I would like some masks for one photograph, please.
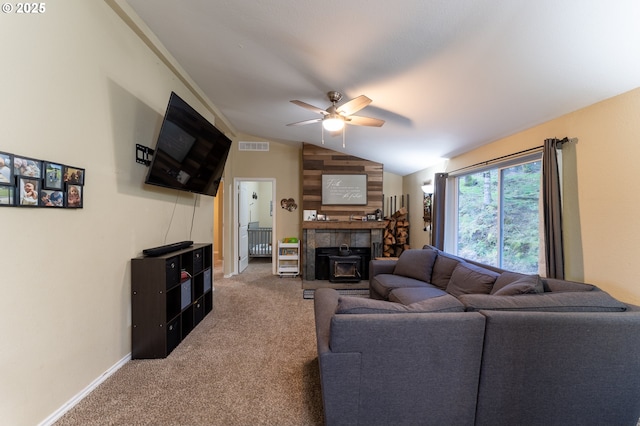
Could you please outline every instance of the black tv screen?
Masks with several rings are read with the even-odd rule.
[[[212,196],[216,196],[232,141],[176,94],[172,91],[145,183],[158,186]]]

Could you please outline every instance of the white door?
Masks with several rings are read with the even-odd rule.
[[[240,273],[247,268],[249,261],[248,233],[249,216],[248,195],[245,183],[240,181],[238,191],[238,228],[239,268],[238,273]]]

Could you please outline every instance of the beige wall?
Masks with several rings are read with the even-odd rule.
[[[274,231],[276,239],[281,239],[285,237],[301,237],[300,227],[302,214],[300,177],[301,173],[301,145],[292,145],[274,142],[270,141],[270,150],[266,152],[239,151],[236,143],[232,148],[225,169],[224,223],[225,221],[223,248],[223,257],[230,260],[224,262],[224,274],[229,275],[235,272],[233,263],[235,247],[233,223],[237,213],[234,209],[234,194],[233,185],[234,179],[245,179],[260,178],[271,179],[275,180],[274,217]],[[293,198],[299,207],[296,211],[290,212],[280,207],[280,201],[284,198]],[[240,135],[240,141],[265,141],[265,138],[258,138],[247,135]]]
[[[640,304],[640,286],[637,282],[637,267],[640,251],[637,240],[640,235],[640,198],[635,195],[634,183],[637,176],[637,162],[640,155],[640,88],[617,96],[503,139],[497,141],[450,160],[446,168],[437,171],[451,171],[483,161],[542,145],[546,138],[578,138],[578,142],[565,144],[563,151],[564,165],[564,229],[566,278],[596,284],[616,297],[631,303]],[[409,180],[414,186],[421,179],[416,175],[405,176],[405,186]]]
[[[430,223],[425,224],[423,220],[423,204],[424,194],[420,187],[427,182],[434,183],[434,173],[444,170],[446,163],[442,163],[403,177],[403,184],[404,192],[410,195],[411,202],[409,211],[411,220],[410,233],[410,244],[412,248],[420,248],[427,244],[431,244],[431,227]]]
[[[43,15],[2,14],[0,32],[3,43],[0,79],[4,82],[0,108],[2,120],[1,151],[78,166],[87,169],[83,210],[59,209],[1,208],[2,237],[0,314],[4,339],[0,348],[0,423],[14,425],[35,425],[49,417],[109,369],[128,357],[130,350],[130,258],[138,256],[144,248],[187,239],[211,243],[213,230],[213,198],[144,186],[143,182],[147,168],[135,162],[135,143],[153,147],[172,89],[212,121],[216,118],[200,100],[119,18],[106,1],[67,0],[49,4]],[[190,232],[194,200],[196,204],[193,233]]]

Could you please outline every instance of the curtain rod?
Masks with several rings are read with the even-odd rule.
[[[545,146],[543,145],[531,148],[514,153],[510,154],[484,161],[471,165],[460,168],[452,171],[446,172],[447,174],[451,174],[459,172],[467,169],[474,168],[478,166],[487,165],[497,161],[514,157],[534,151],[541,149]],[[557,140],[557,148],[561,149],[563,144],[569,142],[577,142],[578,138],[570,138],[566,137],[560,140]]]

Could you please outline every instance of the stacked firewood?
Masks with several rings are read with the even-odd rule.
[[[410,248],[408,238],[409,240],[409,222],[407,216],[408,212],[406,208],[402,207],[391,216],[385,219],[386,225],[383,238],[383,257],[399,257],[402,252]]]

